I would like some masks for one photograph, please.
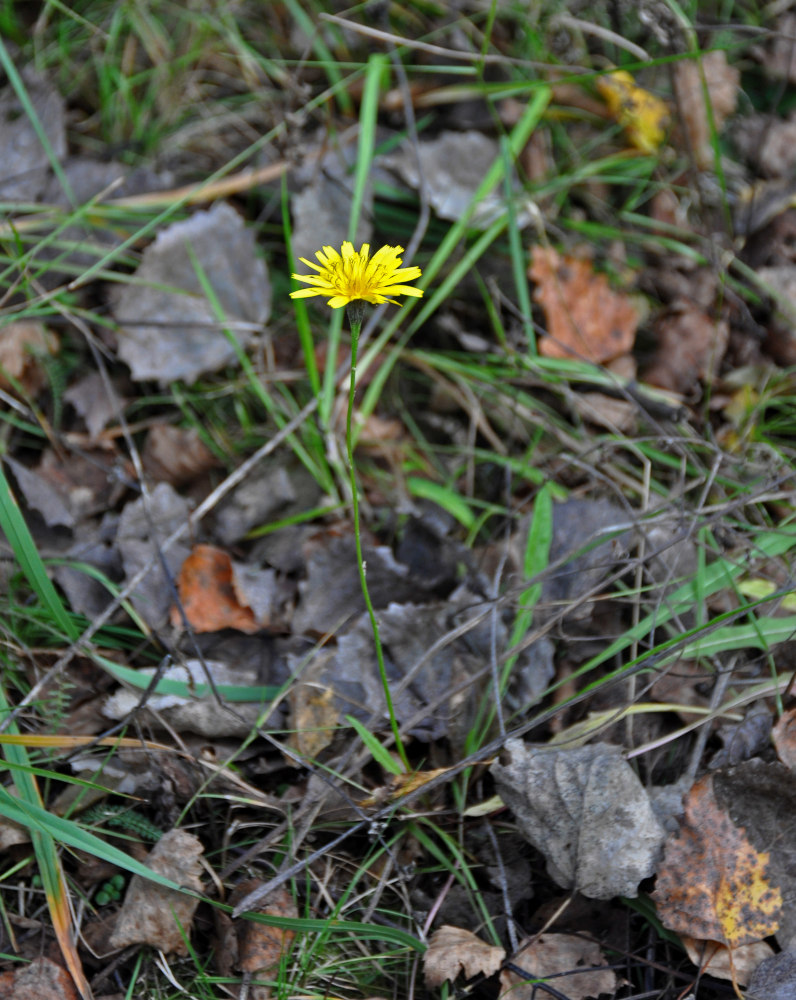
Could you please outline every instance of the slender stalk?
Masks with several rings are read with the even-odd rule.
[[[348,406],[346,420],[346,444],[350,482],[357,562],[361,587],[372,629],[379,672],[392,731],[394,736],[397,751],[407,773],[411,768],[401,738],[398,722],[396,718],[384,661],[383,649],[380,638],[378,622],[369,593],[366,576],[366,564],[363,558],[360,525],[358,492],[354,458],[354,446],[352,430],[352,417],[354,408],[358,344],[362,321],[362,303],[357,300],[349,304],[348,311],[351,328],[351,361]]]

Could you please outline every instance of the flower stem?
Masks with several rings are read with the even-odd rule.
[[[351,324],[351,359],[349,393],[346,423],[346,443],[349,471],[357,562],[362,592],[370,621],[373,635],[380,678],[382,685],[388,714],[397,750],[406,771],[410,772],[411,768],[401,739],[399,726],[396,718],[384,661],[383,649],[380,638],[378,622],[369,593],[366,576],[366,566],[362,552],[358,492],[354,460],[354,447],[352,429],[352,417],[354,408],[358,344],[361,327],[361,316],[349,307],[349,317]]]

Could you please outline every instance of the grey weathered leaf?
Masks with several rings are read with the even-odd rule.
[[[510,807],[524,836],[546,857],[550,876],[563,888],[576,889],[589,898],[608,899],[618,895],[636,897],[639,883],[654,873],[665,834],[653,812],[648,795],[618,747],[600,744],[571,749],[528,748],[519,740],[509,740],[504,748],[509,760],[492,766],[500,797]]]
[[[266,321],[270,313],[270,287],[266,266],[256,252],[254,237],[239,215],[229,205],[219,204],[163,231],[145,252],[133,284],[124,287],[113,310],[120,327],[119,355],[130,367],[134,380],[155,379],[164,384],[179,378],[191,383],[204,373],[215,371],[236,359],[236,353],[223,327],[232,331],[241,349],[249,345],[258,326]],[[223,313],[223,324],[202,287],[199,274],[204,274]]]

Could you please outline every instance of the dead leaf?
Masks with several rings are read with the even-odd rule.
[[[428,948],[424,956],[424,972],[426,985],[430,989],[437,988],[447,981],[454,981],[461,974],[466,979],[470,979],[479,974],[488,977],[497,974],[507,954],[503,948],[488,944],[470,931],[449,925],[443,925],[431,935]]]
[[[18,320],[3,327],[0,339],[0,388],[6,391],[15,392],[17,385],[30,396],[34,396],[48,383],[47,372],[42,362],[42,357],[56,355],[59,349],[59,341],[42,323],[32,320]]]
[[[415,191],[425,184],[430,202],[437,215],[442,219],[459,220],[470,208],[474,194],[493,164],[500,158],[500,149],[496,140],[475,129],[459,132],[445,131],[431,139],[421,140],[417,145],[417,151],[405,147],[383,158],[385,165],[396,172]],[[503,197],[493,192],[480,202],[471,222],[478,228],[486,228],[503,209]]]
[[[781,761],[792,770],[796,769],[796,707],[784,712],[771,731],[771,736],[778,755]]]
[[[698,167],[704,170],[713,164],[715,156],[711,137],[711,115],[717,132],[721,130],[726,119],[735,111],[740,80],[740,70],[728,64],[726,54],[723,50],[714,50],[693,60],[678,61],[673,68],[673,89],[680,115],[688,140],[688,146]],[[710,113],[706,104],[705,87],[710,108]]]
[[[637,86],[631,74],[625,71],[619,70],[597,78],[596,87],[616,121],[622,126],[631,144],[643,152],[652,154],[656,152],[665,139],[670,117],[668,105],[664,101],[645,90]]]
[[[618,985],[617,976],[609,967],[597,943],[574,935],[553,933],[541,935],[526,946],[521,945],[518,951],[512,958],[511,963],[527,973],[527,979],[512,970],[504,970],[501,974],[501,996],[508,1000],[532,1000],[541,993],[532,980],[553,980],[549,983],[570,1000],[584,1000],[598,997],[602,994],[614,995]]]
[[[129,366],[134,380],[156,380],[164,385],[179,378],[192,385],[201,375],[235,362],[237,355],[224,329],[225,324],[233,333],[239,347],[244,350],[254,339],[254,330],[266,321],[270,313],[270,285],[265,263],[257,253],[254,236],[234,209],[220,202],[209,211],[199,211],[186,221],[177,222],[162,231],[145,252],[132,284],[125,285],[112,312],[120,326],[118,354]],[[203,290],[199,272],[210,282],[225,319],[223,325]]]
[[[694,938],[726,944],[732,948],[763,939],[778,929],[782,898],[780,888],[769,883],[767,871],[769,853],[755,851],[742,828],[736,826],[727,814],[718,807],[714,794],[712,776],[705,776],[693,786],[685,801],[685,813],[679,834],[666,842],[663,862],[658,871],[656,887],[653,895],[661,920],[667,928]]]
[[[205,698],[185,697],[175,694],[154,694],[149,697],[143,710],[139,709],[137,717],[141,723],[160,728],[165,724],[172,730],[178,732],[195,732],[209,739],[226,736],[245,736],[257,722],[263,708],[259,697],[250,702],[236,703],[233,711],[224,710],[209,692]],[[206,685],[208,672],[215,685],[232,685],[255,688],[260,682],[256,669],[248,669],[237,663],[232,665],[204,658],[203,660],[191,659],[170,665],[161,673],[162,679],[183,681],[191,688],[198,684]],[[141,700],[141,691],[119,688],[102,706],[103,717],[119,720],[125,718],[138,708]],[[142,668],[138,671],[143,677],[152,678],[153,668]]]
[[[573,394],[572,403],[577,414],[585,421],[619,434],[631,434],[638,422],[638,407],[633,403],[627,400],[613,398],[598,392],[582,392]]]
[[[39,511],[48,526],[59,525],[74,527],[93,514],[103,512],[116,503],[125,490],[118,476],[114,475],[114,454],[104,451],[73,453],[61,458],[51,447],[43,451],[38,467],[29,469],[9,457],[7,461],[29,506]]]
[[[536,246],[529,275],[536,284],[533,295],[535,301],[541,304],[545,314],[546,332],[539,342],[540,352],[547,357],[584,359],[604,363],[628,353],[634,344],[639,315],[626,296],[611,290],[606,275],[595,273],[589,261],[566,256],[562,258],[555,249]]]
[[[781,893],[783,904],[779,917],[780,927],[776,934],[777,940],[782,948],[796,948],[796,785],[788,768],[778,762],[767,763],[759,759],[753,759],[734,767],[719,769],[713,775],[713,788],[719,809],[725,812],[735,826],[744,828],[746,838],[759,853],[767,853],[769,857],[767,879]]]
[[[665,834],[654,814],[646,791],[618,747],[599,744],[569,749],[531,749],[518,740],[508,740],[504,749],[505,762],[491,765],[500,797],[512,810],[521,833],[546,857],[548,872],[561,888],[574,888],[592,899],[609,899],[618,895],[636,897],[639,883],[654,873]]]
[[[749,983],[747,994],[747,1000],[792,1000],[796,993],[796,954],[792,951],[783,951],[763,961],[754,972]]]
[[[328,656],[321,654],[306,667],[288,692],[288,703],[290,707],[290,724],[291,730],[287,744],[309,761],[316,759],[319,753],[329,745],[339,724],[339,713],[333,689],[323,682],[321,676],[325,671]]]
[[[38,957],[26,966],[6,975],[12,978],[7,982],[0,981],[0,994],[7,1000],[78,1000],[78,995],[71,976],[64,968],[45,957]]]
[[[147,944],[164,952],[185,956],[189,951],[182,935],[190,936],[194,914],[199,902],[198,896],[179,892],[134,875],[130,881],[114,932],[111,938],[111,947],[119,949],[134,944]],[[204,849],[197,837],[187,831],[176,829],[166,833],[151,851],[145,861],[148,867],[194,893],[202,893],[203,887],[200,877],[202,867],[199,859]]]
[[[21,72],[26,94],[35,112],[36,124],[23,106],[13,86],[9,83],[0,90],[0,200],[35,202],[41,197],[50,171],[48,152],[41,141],[37,128],[46,136],[49,145],[58,160],[63,158],[67,149],[65,121],[65,102],[54,85],[30,66],[23,66]]]
[[[215,457],[204,443],[196,427],[182,428],[160,423],[150,427],[143,450],[142,460],[145,471],[154,479],[168,482],[175,487],[192,481],[211,469],[217,464]]]
[[[274,973],[291,947],[296,931],[238,918],[235,927],[238,944],[238,959],[237,966],[241,971],[253,973],[257,977],[266,978]],[[293,897],[286,888],[280,887],[271,893],[253,912],[275,917],[297,918],[298,914]],[[255,877],[241,882],[230,895],[229,902],[233,908],[265,882]]]
[[[657,348],[650,366],[644,374],[644,380],[652,385],[687,396],[693,394],[699,380],[709,380],[714,377],[724,356],[729,340],[729,328],[726,321],[712,317],[685,301],[679,301],[654,324]]]
[[[742,986],[748,983],[757,967],[765,960],[774,954],[772,948],[764,941],[752,942],[730,950],[727,946],[711,941],[698,940],[681,934],[680,939],[690,960],[699,968],[701,973],[707,973],[716,978],[735,981]]]
[[[76,381],[65,390],[64,399],[71,404],[84,421],[90,438],[97,439],[110,421],[117,418],[118,414],[124,410],[127,401],[120,392],[115,400],[109,396],[102,376],[97,372],[91,372]]]
[[[306,560],[307,570],[306,580],[299,585],[301,597],[293,621],[294,634],[311,633],[320,634],[331,633],[366,610],[358,573],[354,538],[348,535],[338,536],[331,531],[314,537]],[[389,602],[402,602],[418,598],[418,591],[422,591],[422,581],[411,575],[407,566],[397,562],[390,548],[363,542],[363,557],[367,566],[368,587],[373,605],[377,609],[386,607]]]
[[[190,509],[187,500],[179,495],[169,484],[159,483],[151,490],[147,504],[141,497],[126,504],[120,516],[116,539],[127,580],[137,576],[138,572],[149,565],[149,571],[137,584],[131,596],[136,611],[153,627],[160,628],[168,619],[168,612],[172,599],[172,585],[167,577],[162,564],[164,559],[169,574],[176,576],[189,551],[186,545],[178,542],[162,553],[161,542],[173,532],[187,523]]]
[[[293,222],[291,241],[294,259],[307,258],[314,261],[321,233],[325,245],[339,246],[343,240],[351,238],[348,228],[350,209],[354,186],[354,166],[356,162],[358,145],[356,141],[350,141],[352,133],[350,129],[330,145],[325,130],[321,129],[315,133],[315,144],[304,149],[303,162],[296,163],[292,178],[293,185],[303,185],[302,189],[291,195],[290,205]],[[358,215],[355,233],[351,241],[358,247],[364,242],[370,242],[373,234],[373,176],[369,176],[365,185],[362,210]]]
[[[197,632],[211,632],[232,627],[249,635],[259,631],[261,627],[250,607],[241,605],[235,592],[232,560],[226,552],[211,545],[197,545],[183,563],[176,583],[183,610],[190,626]],[[176,627],[182,627],[182,616],[178,607],[173,607],[171,613],[171,622]]]

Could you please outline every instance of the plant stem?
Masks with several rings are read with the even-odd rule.
[[[411,769],[401,738],[399,726],[395,714],[387,675],[377,619],[370,596],[366,576],[366,564],[363,558],[360,525],[358,491],[354,460],[354,446],[352,430],[352,419],[354,407],[358,344],[361,327],[361,311],[349,308],[349,317],[351,325],[351,360],[348,407],[346,421],[346,443],[349,471],[357,562],[361,587],[372,629],[380,678],[382,685],[388,714],[397,749],[404,767],[408,773]]]

